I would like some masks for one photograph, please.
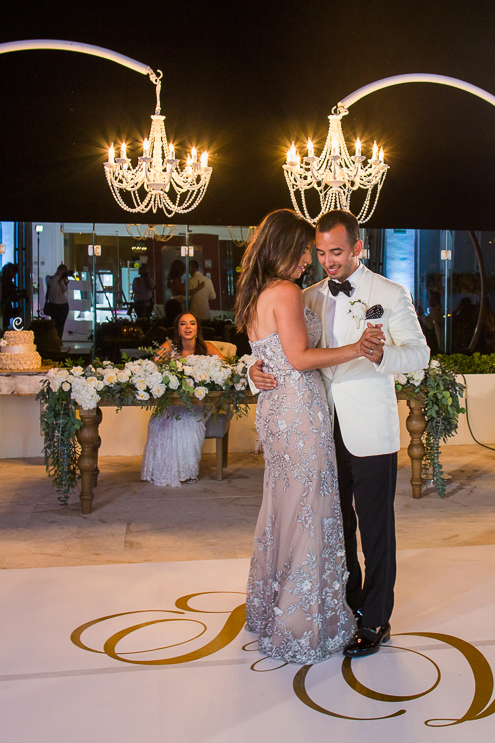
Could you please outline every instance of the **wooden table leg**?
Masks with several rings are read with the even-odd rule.
[[[407,402],[410,412],[406,420],[406,426],[410,436],[410,443],[407,451],[411,461],[411,471],[412,473],[411,482],[413,498],[421,498],[422,482],[422,462],[425,452],[425,448],[422,441],[422,437],[427,425],[422,404],[408,399]]]
[[[96,487],[98,483],[98,476],[100,472],[98,465],[98,455],[99,449],[101,445],[101,438],[99,435],[97,429],[97,435],[96,440],[94,445],[95,455],[95,466],[93,476],[93,481],[92,483],[93,487]],[[96,410],[96,424],[98,429],[102,419],[102,412],[101,408],[97,407]]]
[[[98,415],[98,407],[91,410],[79,410],[80,417],[84,425],[77,431],[77,438],[81,447],[81,453],[78,462],[79,469],[81,474],[81,490],[80,495],[82,514],[90,514],[92,509],[94,479],[97,468],[98,434],[98,426],[101,419]]]

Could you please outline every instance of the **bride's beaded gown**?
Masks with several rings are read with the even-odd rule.
[[[279,385],[274,390],[259,393],[256,426],[264,450],[265,464],[263,500],[256,528],[247,590],[246,629],[259,634],[259,651],[266,655],[298,663],[313,663],[323,660],[347,643],[354,630],[353,614],[345,602],[346,566],[332,427],[323,383],[319,371],[296,371],[289,363],[283,351],[278,333],[251,343],[253,355],[263,360],[263,370],[275,376]],[[315,313],[306,307],[305,316],[310,347],[316,347],[321,334],[321,321]]]

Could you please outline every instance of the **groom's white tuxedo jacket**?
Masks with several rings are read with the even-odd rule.
[[[331,412],[336,410],[344,442],[348,450],[356,456],[369,456],[387,454],[397,451],[400,447],[399,419],[394,380],[394,374],[413,372],[427,366],[430,352],[423,334],[408,290],[403,286],[372,272],[363,266],[361,277],[349,300],[349,313],[344,315],[348,321],[346,338],[342,346],[358,341],[366,327],[366,320],[361,320],[358,325],[353,317],[351,301],[361,300],[368,308],[378,304],[383,307],[384,315],[370,322],[381,323],[386,339],[382,361],[379,365],[363,357],[340,365],[321,369]],[[327,279],[303,291],[304,304],[320,316],[323,328],[319,346],[325,348],[327,309],[329,294]]]

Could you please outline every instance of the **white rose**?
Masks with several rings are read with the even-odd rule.
[[[160,384],[153,387],[151,391],[154,398],[158,398],[162,396],[165,392],[166,388],[164,384]]]
[[[177,389],[179,386],[179,379],[174,375],[170,375],[168,379],[168,387],[173,390]]]
[[[203,400],[208,391],[207,388],[203,387],[197,387],[194,391],[194,395],[197,399],[202,400]]]
[[[419,371],[412,372],[409,376],[412,382],[415,386],[418,386],[424,378],[425,373],[424,370],[417,370]]]
[[[141,400],[149,400],[150,396],[148,392],[144,391],[140,391],[136,393],[136,399]]]
[[[122,383],[126,382],[129,380],[130,376],[130,372],[127,368],[118,372],[117,373],[117,380]]]
[[[117,381],[117,375],[115,371],[116,370],[110,370],[105,372],[104,377],[104,382],[106,385],[113,386]]]

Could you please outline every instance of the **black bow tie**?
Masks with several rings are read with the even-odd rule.
[[[352,284],[347,280],[343,282],[338,282],[329,278],[328,283],[329,289],[333,296],[338,296],[339,292],[343,292],[346,296],[350,297],[353,290]]]

